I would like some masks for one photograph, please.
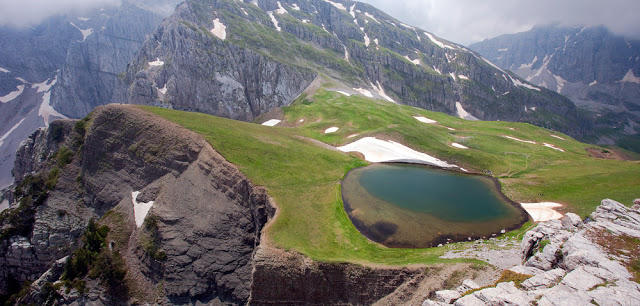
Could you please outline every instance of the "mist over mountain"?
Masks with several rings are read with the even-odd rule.
[[[618,143],[624,147],[636,151],[640,149],[638,138],[640,131],[640,41],[616,35],[603,26],[573,26],[548,25],[535,27],[530,31],[488,39],[469,46],[501,67],[512,71],[533,84],[551,89],[570,98],[578,107],[594,112],[597,124],[597,130],[592,140],[602,144],[613,144]]]

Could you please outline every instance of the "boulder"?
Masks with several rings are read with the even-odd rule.
[[[525,292],[518,289],[512,281],[507,283],[500,283],[494,288],[488,288],[473,293],[475,296],[486,304],[495,305],[529,305],[534,299]]]
[[[528,275],[537,275],[543,273],[544,273],[544,271],[534,267],[531,267],[522,265],[518,265],[511,268],[509,270],[516,273]]]
[[[587,291],[592,289],[599,285],[604,283],[604,280],[586,271],[584,267],[580,267],[567,274],[560,283],[560,285],[569,287],[574,289],[578,291]]]
[[[582,223],[582,219],[577,215],[573,213],[566,213],[564,217],[561,220],[562,225],[564,229],[570,230],[574,230],[577,226],[578,228]]]
[[[555,285],[558,281],[558,280],[564,276],[566,272],[563,269],[558,268],[551,270],[532,277],[526,280],[522,283],[522,287],[526,290],[535,290],[543,288],[547,288]]]
[[[461,295],[458,291],[452,290],[439,290],[441,291],[436,291],[435,294],[436,301],[444,302],[445,303],[450,304],[461,297]]]

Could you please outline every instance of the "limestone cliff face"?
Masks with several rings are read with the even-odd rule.
[[[79,238],[90,218],[99,219],[111,210],[123,216],[120,226],[130,238],[117,242],[114,247],[124,253],[132,274],[142,286],[162,282],[164,300],[172,303],[215,299],[239,304],[249,298],[253,250],[259,245],[261,229],[273,213],[266,192],[254,186],[232,165],[227,162],[199,136],[133,107],[106,106],[96,109],[87,121],[74,122],[70,121],[57,122],[48,129],[36,132],[20,150],[15,172],[21,183],[30,182],[39,175],[49,176],[53,168],[59,168],[59,178],[41,203],[32,203],[31,227],[21,231],[12,230],[12,223],[3,217],[3,240],[0,246],[0,288],[4,294],[12,283],[35,280],[57,260],[67,255],[80,245]],[[141,247],[145,229],[136,227],[132,191],[141,191],[136,200],[140,202],[155,201],[149,215],[157,226],[155,245],[167,255],[163,261],[155,260]],[[69,162],[59,163],[63,151],[72,152]],[[109,301],[99,295],[88,299],[97,303]],[[30,196],[34,189],[24,188],[22,198]],[[66,297],[60,302],[69,303],[79,298]]]
[[[129,62],[135,57],[147,35],[155,30],[162,20],[162,16],[133,4],[128,1],[124,1],[121,7],[108,15],[103,14],[97,15],[87,21],[77,20],[72,21],[85,32],[91,30],[91,34],[69,45],[60,73],[57,86],[53,90],[51,103],[56,110],[70,118],[82,118],[97,106],[120,101],[114,100],[114,92],[119,75],[125,71]]]
[[[223,0],[189,0],[179,6],[176,10],[145,43],[141,52],[129,67],[124,82],[129,102],[202,112],[242,120],[250,120],[272,108],[290,104],[317,74],[334,81],[335,87],[358,94],[358,89],[370,96],[468,118],[529,122],[578,136],[590,131],[590,123],[582,119],[569,100],[548,90],[530,85],[525,81],[498,68],[470,50],[398,21],[369,5],[350,1],[288,1],[262,0],[254,2]]]

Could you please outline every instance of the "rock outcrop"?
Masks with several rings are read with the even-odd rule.
[[[122,215],[121,222],[115,224],[130,235],[126,240],[117,242],[113,247],[124,253],[133,276],[143,276],[137,282],[144,285],[162,283],[164,300],[173,303],[216,300],[242,304],[249,298],[253,266],[253,252],[260,243],[261,229],[274,211],[264,190],[253,186],[235,167],[226,161],[200,136],[134,107],[106,106],[95,110],[86,121],[56,121],[49,129],[37,131],[21,149],[15,172],[19,182],[31,182],[35,176],[50,173],[52,168],[59,167],[59,178],[42,203],[33,206],[32,231],[8,236],[0,246],[0,289],[6,293],[12,282],[34,281],[54,263],[78,247],[80,236],[90,218],[101,219],[109,210]],[[153,258],[141,245],[146,244],[145,227],[137,227],[134,220],[141,217],[132,203],[134,196],[141,202],[153,201],[153,207],[146,218],[153,221],[157,230],[154,239],[155,251],[164,253],[164,259]],[[64,150],[72,153],[67,164],[59,162]],[[62,128],[61,137],[53,137],[57,126]],[[10,224],[3,218],[3,235]],[[101,294],[94,303],[107,302]],[[69,300],[61,299],[59,303],[70,303],[73,299]],[[141,191],[139,195],[132,195],[132,191]]]
[[[467,305],[482,305],[486,304],[499,305],[564,305],[568,302],[575,304],[620,305],[631,305],[640,299],[640,286],[637,282],[637,275],[633,276],[627,267],[638,261],[637,253],[640,248],[637,241],[640,237],[640,211],[635,207],[630,209],[615,201],[606,199],[586,221],[582,222],[577,215],[568,212],[562,220],[555,220],[542,223],[524,235],[521,248],[523,264],[510,268],[511,272],[518,273],[527,279],[518,284],[511,282],[498,283],[495,287],[482,289],[468,294],[463,290],[455,291],[465,296],[459,297],[447,291],[436,292],[436,300],[426,300],[423,305],[440,305],[444,304]]]

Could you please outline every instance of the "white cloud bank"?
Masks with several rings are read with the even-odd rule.
[[[615,33],[635,38],[640,38],[640,20],[638,13],[640,9],[640,1],[634,0],[565,0],[561,1],[543,0],[481,0],[407,0],[400,2],[393,0],[360,0],[363,2],[371,4],[404,22],[434,33],[438,36],[457,43],[468,44],[504,34],[526,31],[537,24],[559,23],[569,25],[577,24],[594,25],[605,25]]]

